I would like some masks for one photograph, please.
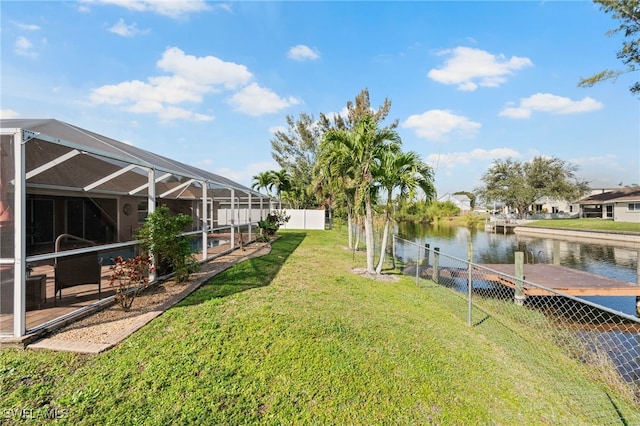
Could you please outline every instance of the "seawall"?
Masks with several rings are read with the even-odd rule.
[[[581,242],[594,243],[600,242],[604,244],[640,250],[640,233],[591,230],[580,230],[565,228],[553,228],[522,226],[517,226],[514,230],[514,234],[528,236],[536,236],[548,238],[555,238],[565,240],[573,240]]]

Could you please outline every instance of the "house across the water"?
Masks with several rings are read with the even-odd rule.
[[[629,187],[610,189],[594,190],[592,194],[582,199],[578,202],[580,206],[580,216],[586,218],[595,218],[612,219],[615,221],[640,223],[640,185],[633,187]]]

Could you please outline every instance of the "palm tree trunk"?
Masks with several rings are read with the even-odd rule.
[[[351,249],[353,248],[353,243],[354,237],[353,239],[354,233],[354,229],[353,218],[350,211],[349,210],[347,214],[348,226],[348,248]]]
[[[365,200],[365,240],[366,248],[367,270],[368,273],[375,274],[376,272],[374,265],[374,258],[375,250],[374,241],[373,218],[373,209],[370,200]]]
[[[388,239],[388,236],[390,224],[390,218],[388,213],[387,213],[385,221],[381,245],[380,257],[379,262],[376,268],[376,273],[379,274],[382,272],[382,269],[385,258]]]

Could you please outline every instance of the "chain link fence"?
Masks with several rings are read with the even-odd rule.
[[[525,276],[509,275],[472,262],[472,246],[466,261],[440,252],[436,247],[423,246],[394,236],[392,254],[394,265],[406,275],[414,277],[417,284],[425,288],[436,285],[448,288],[461,295],[466,303],[451,308],[471,327],[479,327],[488,316],[516,328],[515,335],[531,342],[542,349],[533,353],[520,353],[523,362],[552,373],[557,379],[553,386],[564,395],[585,395],[585,389],[570,389],[568,384],[574,381],[562,379],[568,369],[552,356],[553,351],[544,351],[549,344],[558,347],[576,363],[577,368],[583,368],[604,388],[611,389],[638,404],[639,409],[634,418],[611,418],[612,401],[598,397],[591,398],[588,404],[581,406],[577,400],[575,405],[597,424],[640,424],[640,319],[582,299],[556,291],[526,280]],[[398,242],[402,243],[402,253],[397,253]],[[545,294],[544,296],[531,296],[530,293]]]

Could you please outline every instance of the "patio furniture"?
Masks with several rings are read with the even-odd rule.
[[[55,273],[55,281],[54,304],[55,305],[57,295],[62,300],[62,289],[81,285],[94,284],[98,284],[98,295],[101,300],[101,260],[96,252],[90,252],[56,258],[54,267]],[[61,234],[56,240],[56,252],[59,251],[60,242],[67,237],[91,245],[96,245],[92,242],[69,234]]]
[[[44,274],[31,275],[26,278],[26,310],[36,309],[40,309],[42,305],[46,303],[46,280],[47,276]]]

